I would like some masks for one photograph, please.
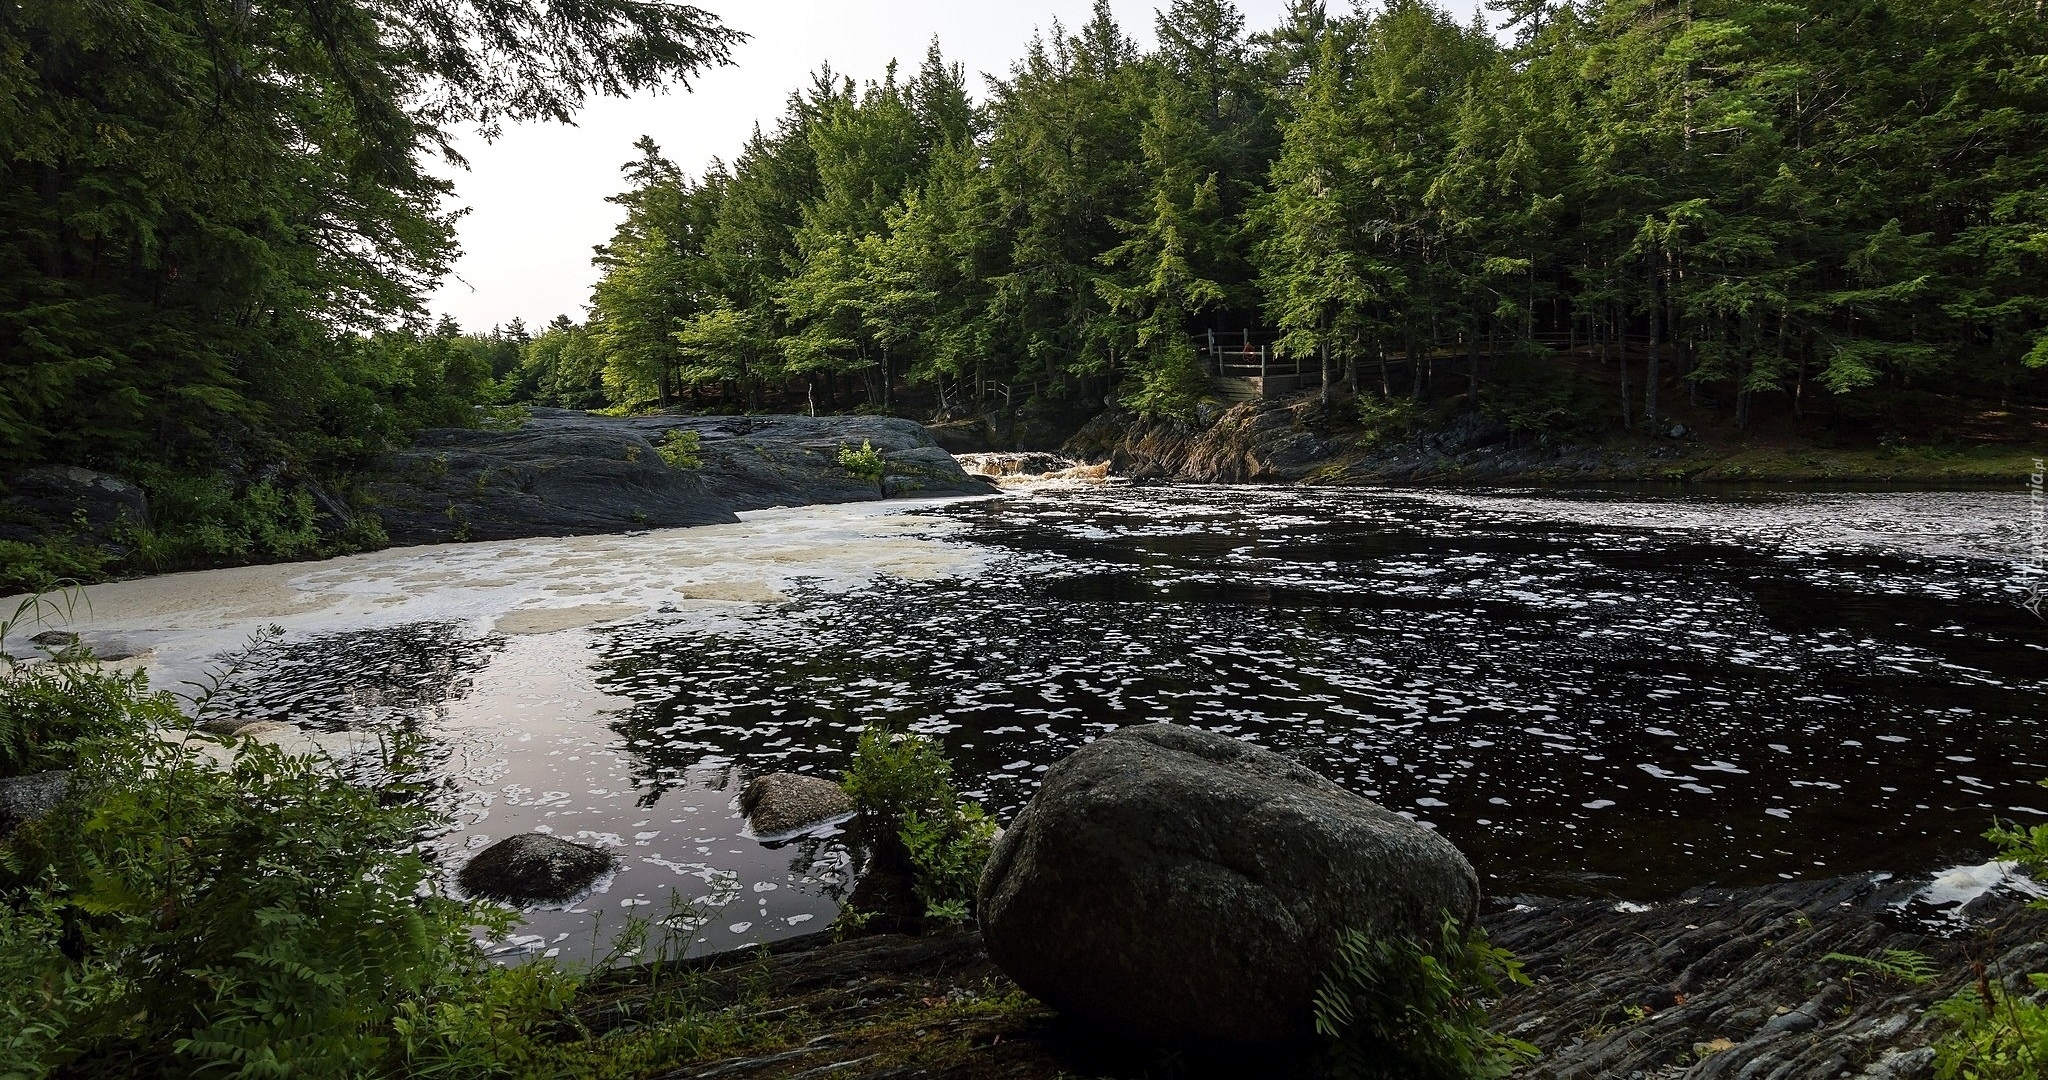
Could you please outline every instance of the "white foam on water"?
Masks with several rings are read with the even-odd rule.
[[[457,620],[504,634],[546,634],[656,614],[714,617],[782,602],[798,587],[843,593],[885,577],[924,580],[975,574],[991,560],[988,551],[948,540],[964,526],[942,517],[906,516],[905,510],[961,499],[771,509],[741,514],[741,522],[617,535],[529,539],[394,549],[322,561],[183,573],[90,586],[66,612],[15,629],[20,637],[53,628],[78,632],[88,645],[115,640],[146,651],[149,669],[186,676],[200,659],[233,651],[266,625],[281,626],[289,638],[302,634],[372,629],[430,620]]]

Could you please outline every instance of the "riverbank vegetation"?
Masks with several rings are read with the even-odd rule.
[[[1049,27],[979,104],[935,44],[915,73],[893,68],[865,84],[824,69],[733,157],[691,177],[642,140],[587,324],[555,323],[523,353],[519,393],[557,404],[758,406],[766,393],[790,407],[895,408],[907,388],[944,410],[979,408],[991,393],[1091,403],[1108,396],[1143,414],[1187,414],[1218,360],[1303,372],[1327,393],[1458,403],[1532,432],[1660,431],[1674,403],[1719,408],[1736,429],[1789,420],[1919,440],[1955,419],[2041,404],[2048,356],[2048,26],[2025,0],[1770,5],[1743,0],[1503,0],[1490,6],[1514,36],[1510,44],[1421,0],[1397,0],[1347,16],[1298,0],[1280,25],[1253,34],[1228,0],[1174,0],[1157,14],[1157,48],[1141,53],[1102,2],[1081,28]]]
[[[91,5],[35,0],[0,9],[0,308],[0,481],[38,464],[80,466],[133,480],[168,512],[137,537],[96,536],[86,546],[134,571],[297,556],[375,542],[375,535],[350,535],[351,482],[369,458],[421,426],[470,423],[497,376],[513,370],[524,333],[516,327],[486,337],[427,322],[422,299],[455,258],[455,215],[434,159],[460,166],[452,136],[520,121],[567,121],[591,95],[622,95],[680,80],[726,60],[738,36],[696,7],[624,0],[545,6],[521,0],[442,0],[405,6],[334,0],[272,8],[194,0],[125,0]],[[47,542],[51,516],[12,504],[0,507],[0,591],[95,573],[68,545]],[[178,520],[179,503],[196,505],[194,524]]]

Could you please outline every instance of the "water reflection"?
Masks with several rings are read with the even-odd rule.
[[[747,778],[776,769],[834,776],[862,725],[883,722],[940,737],[959,766],[961,786],[1007,817],[1027,799],[1049,763],[1122,724],[1169,719],[1259,741],[1442,831],[1471,856],[1494,891],[1657,897],[1694,885],[1981,862],[1990,818],[2043,816],[2044,625],[2019,608],[2008,556],[2025,524],[2016,495],[1804,495],[1735,499],[1179,488],[1063,489],[918,512],[990,555],[964,576],[882,580],[863,588],[778,587],[792,602],[651,615],[624,625],[506,637],[476,619],[292,640],[254,671],[243,707],[342,728],[420,722],[446,747],[454,826],[436,841],[448,863],[508,832],[539,828],[615,849],[625,868],[599,893],[567,910],[530,913],[517,948],[589,948],[597,912],[683,909],[692,948],[719,948],[822,926],[845,891],[848,853],[830,832],[771,849],[749,837],[731,802]]]
[[[970,580],[886,584],[857,594],[809,597],[734,629],[640,627],[608,635],[605,686],[641,702],[619,725],[652,769],[705,759],[830,773],[859,725],[879,720],[941,736],[977,794],[1014,813],[1049,762],[1118,725],[1166,718],[1259,740],[1446,832],[1502,891],[1597,891],[1648,898],[1707,881],[1732,884],[1861,869],[1922,870],[1972,854],[1992,814],[2039,816],[2038,778],[2048,775],[2040,624],[2003,597],[2000,502],[1982,495],[1825,496],[1664,502],[1194,489],[1125,490],[1019,498],[950,509],[976,540],[1014,553],[1001,571]]]

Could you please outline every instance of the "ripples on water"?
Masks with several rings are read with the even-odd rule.
[[[513,641],[444,624],[400,647],[356,637],[306,643],[254,677],[252,696],[342,725],[436,712],[489,681],[488,664],[592,664],[616,714],[607,728],[521,729],[515,702],[467,710],[476,737],[561,743],[545,758],[511,747],[495,773],[457,785],[475,794],[542,788],[563,796],[550,812],[534,800],[491,793],[484,816],[499,833],[536,824],[608,842],[628,854],[628,869],[594,905],[656,896],[672,873],[704,884],[681,889],[760,916],[711,919],[699,945],[729,945],[832,913],[845,863],[829,842],[771,852],[736,835],[729,799],[743,778],[777,769],[836,774],[859,726],[882,721],[939,737],[959,767],[961,786],[1009,817],[1050,763],[1108,729],[1165,718],[1255,740],[1438,829],[1470,855],[1496,894],[1583,892],[1650,899],[1701,883],[1740,884],[1862,870],[1918,871],[1983,858],[1978,836],[1994,817],[2041,818],[2048,631],[2017,604],[2024,501],[2011,494],[1770,495],[1746,499],[1205,488],[1116,488],[1032,493],[923,511],[965,524],[964,540],[1000,553],[992,570],[968,577],[796,594],[793,602],[716,620],[643,620],[562,643],[563,634]],[[582,913],[533,920],[551,938]],[[341,661],[376,654],[384,670]]]

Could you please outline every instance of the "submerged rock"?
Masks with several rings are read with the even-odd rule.
[[[9,834],[22,825],[48,815],[64,798],[69,790],[71,773],[67,770],[54,770],[29,775],[0,778],[0,837]]]
[[[540,833],[524,833],[505,838],[479,852],[457,875],[462,888],[473,895],[513,903],[553,903],[567,900],[586,889],[615,865],[614,857],[605,851]]]
[[[1023,988],[1071,1018],[1143,1037],[1258,1043],[1304,1037],[1313,1033],[1313,996],[1346,930],[1434,941],[1445,912],[1469,921],[1477,909],[1478,885],[1474,870],[1448,841],[1276,754],[1224,736],[1168,724],[1123,728],[1057,763],[996,846],[981,881],[978,912],[990,957]]]
[[[836,784],[822,778],[778,771],[757,777],[745,787],[739,798],[739,808],[756,834],[771,835],[790,832],[852,813],[855,807],[850,797]]]

